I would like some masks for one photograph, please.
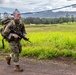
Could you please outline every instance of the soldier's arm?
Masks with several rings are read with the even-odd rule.
[[[23,23],[23,33],[25,36],[26,32],[25,27]]]
[[[26,34],[25,26],[23,22],[22,23],[22,29],[21,30],[23,35],[25,36]]]

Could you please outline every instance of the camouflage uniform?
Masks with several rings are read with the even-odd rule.
[[[5,28],[3,34],[5,36],[12,41],[7,40],[9,43],[10,47],[12,51],[11,57],[13,58],[14,63],[18,64],[19,60],[19,53],[21,53],[22,49],[22,47],[20,43],[21,39],[22,38],[19,38],[15,39],[17,38],[12,38],[13,33],[10,33],[11,30],[13,30],[20,34],[24,35],[24,37],[26,32],[25,31],[24,23],[20,20],[17,22],[16,22],[13,20],[12,19],[10,23],[8,23],[8,24]]]

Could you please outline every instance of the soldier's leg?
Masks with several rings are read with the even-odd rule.
[[[9,43],[10,45],[11,51],[12,49],[12,54],[11,55],[14,62],[19,62],[19,50],[16,42],[15,43],[14,41]]]
[[[19,41],[18,46],[19,50],[19,54],[20,54],[22,50],[22,47]]]
[[[5,59],[7,60],[7,64],[10,65],[11,59],[11,57],[10,56],[6,56]]]
[[[12,56],[15,66],[15,69],[13,70],[21,72],[24,70],[20,68],[19,65],[19,52],[20,54],[19,46],[19,42],[13,42],[9,44],[11,45],[10,46],[12,50],[13,55]],[[20,46],[20,48],[21,48],[21,47]]]

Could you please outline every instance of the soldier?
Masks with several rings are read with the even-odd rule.
[[[22,47],[20,43],[21,39],[21,37],[16,34],[12,33],[9,32],[12,30],[13,30],[20,34],[24,35],[25,37],[26,31],[25,30],[24,23],[22,22],[20,13],[16,11],[16,14],[14,11],[14,20],[11,20],[5,28],[3,32],[3,36],[8,37],[6,38],[11,39],[9,40],[11,41],[7,40],[9,43],[10,47],[12,51],[13,52],[9,55],[11,56],[7,56],[5,57],[7,61],[7,64],[10,65],[11,57],[13,59],[14,63],[15,66],[14,71],[22,72],[23,70],[19,65],[19,54],[21,53],[22,49]]]

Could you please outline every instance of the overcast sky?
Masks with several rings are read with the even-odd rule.
[[[76,4],[76,0],[0,0],[0,13],[2,11],[6,11],[10,12],[14,11],[12,10],[16,8],[23,12],[35,12],[39,11],[50,10],[55,8],[59,8],[65,6],[73,4]],[[68,11],[76,11],[76,6],[72,7],[70,7],[61,9],[58,11],[63,11],[61,10]],[[6,10],[6,8],[7,8],[7,9]],[[12,9],[9,9],[10,8]]]

